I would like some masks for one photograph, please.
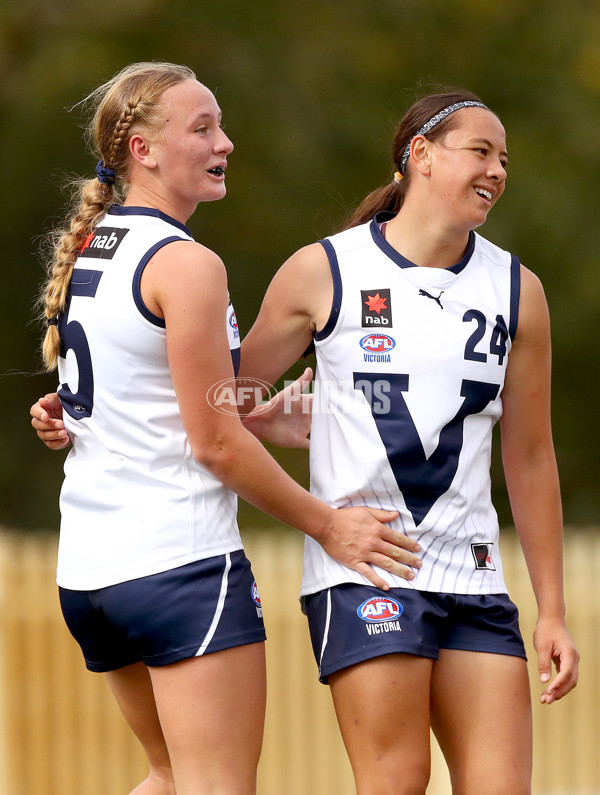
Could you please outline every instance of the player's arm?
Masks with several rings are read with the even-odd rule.
[[[323,247],[317,243],[301,249],[289,258],[274,276],[264,297],[258,317],[242,343],[240,376],[262,379],[270,383],[275,383],[302,355],[312,342],[314,331],[322,328],[328,319],[333,299],[333,284],[327,256]]]
[[[515,525],[524,553],[538,607],[538,620],[534,636],[541,682],[548,683],[541,696],[541,702],[550,703],[568,693],[577,683],[579,656],[566,628],[563,589],[563,539],[562,514],[559,481],[551,429],[550,402],[551,356],[549,315],[542,285],[534,274],[521,266],[521,293],[518,329],[510,355],[503,392],[503,415],[501,420],[502,452],[505,476]],[[551,665],[553,661],[558,671],[551,681]]]
[[[283,447],[308,448],[311,417],[312,394],[306,392],[312,380],[312,368],[306,368],[302,375],[266,403],[258,407],[242,418],[244,426],[259,439]],[[38,436],[50,449],[59,450],[70,446],[71,440],[64,426],[62,406],[57,393],[48,393],[30,407],[31,423]]]
[[[333,285],[327,257],[321,244],[314,244],[297,251],[276,273],[266,293],[257,319],[242,343],[239,377],[261,380],[273,384],[298,360],[311,343],[313,333],[327,321],[333,297]],[[303,393],[312,379],[312,371],[308,368],[296,383],[289,385],[274,399],[271,411],[263,414],[254,412],[244,420],[244,424],[259,438],[283,446],[309,447],[307,436],[310,430],[311,395]],[[253,396],[248,396],[242,410],[245,415],[253,407]]]
[[[416,556],[396,546],[398,534],[379,520],[388,521],[395,517],[395,513],[359,508],[335,510],[310,494],[285,473],[257,439],[244,427],[238,415],[215,410],[206,397],[214,385],[234,378],[224,319],[229,299],[224,265],[216,255],[196,243],[175,242],[157,252],[144,270],[141,285],[142,295],[149,309],[165,319],[169,364],[183,423],[194,457],[223,483],[253,505],[316,539],[338,560],[361,573],[377,586],[387,588],[383,579],[377,576],[369,564],[375,564],[407,578],[413,575],[407,567],[417,565]]]

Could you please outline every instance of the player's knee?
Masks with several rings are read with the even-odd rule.
[[[430,768],[429,764],[417,764],[408,767],[401,776],[400,788],[398,788],[398,781],[396,778],[396,793],[403,795],[425,795],[429,781],[430,773]]]

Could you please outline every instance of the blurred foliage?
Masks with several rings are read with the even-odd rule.
[[[39,256],[40,241],[65,203],[64,178],[93,173],[94,161],[84,148],[79,112],[67,110],[128,62],[157,59],[187,63],[216,95],[236,149],[230,160],[227,200],[200,207],[190,224],[198,238],[218,251],[229,267],[231,292],[242,330],[248,330],[272,274],[293,250],[337,229],[350,211],[369,190],[391,179],[390,143],[394,124],[417,95],[436,85],[470,87],[498,112],[506,127],[511,160],[509,189],[483,231],[488,238],[519,255],[544,281],[553,320],[554,372],[554,425],[567,521],[571,524],[595,522],[599,519],[600,495],[596,487],[598,434],[593,418],[594,396],[599,379],[598,348],[600,229],[595,217],[600,173],[600,149],[596,142],[600,113],[600,6],[590,0],[508,0],[485,3],[465,0],[321,0],[204,3],[197,0],[105,0],[101,8],[89,1],[1,0],[0,9],[0,159],[4,200],[0,220],[6,269],[2,305],[7,342],[1,354],[0,379],[5,416],[0,464],[0,523],[20,527],[57,527],[62,455],[43,449],[29,428],[28,407],[40,395],[55,388],[55,376],[41,375],[34,303],[43,274]],[[494,491],[503,524],[511,522],[498,455],[493,463]],[[290,472],[306,483],[307,465],[303,452],[276,452]],[[241,524],[265,524],[263,515],[242,505]]]

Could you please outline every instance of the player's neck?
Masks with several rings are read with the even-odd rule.
[[[448,268],[458,263],[464,255],[468,244],[469,230],[465,229],[458,230],[446,227],[430,215],[419,211],[413,211],[411,207],[403,206],[400,212],[386,224],[385,235],[387,242],[408,260],[421,267]]]

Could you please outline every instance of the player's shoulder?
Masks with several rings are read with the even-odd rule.
[[[328,267],[328,260],[326,252],[323,246],[319,241],[305,246],[299,249],[286,260],[282,266],[279,273],[286,277],[297,279],[311,279],[318,278]]]
[[[321,243],[326,247],[331,244],[335,251],[341,253],[363,247],[372,244],[373,240],[371,232],[371,225],[374,221],[370,221],[362,224],[343,229],[325,238]]]
[[[162,247],[152,256],[145,269],[144,278],[148,294],[154,297],[160,307],[168,300],[172,306],[178,305],[182,307],[194,302],[198,304],[208,301],[219,305],[228,298],[227,272],[224,263],[216,253],[207,247],[194,241],[176,240]]]
[[[168,268],[174,277],[178,270],[194,269],[225,271],[224,261],[213,250],[202,244],[193,240],[176,239],[158,249],[151,259],[155,266]]]
[[[522,263],[520,263],[520,275],[522,287],[530,291],[535,294],[539,295],[544,293],[543,285],[541,280],[534,271],[531,270]]]
[[[541,279],[531,270],[521,263],[520,266],[520,278],[521,282],[520,295],[520,317],[523,318],[524,314],[530,315],[533,317],[546,316],[548,312],[547,302],[543,285]]]

